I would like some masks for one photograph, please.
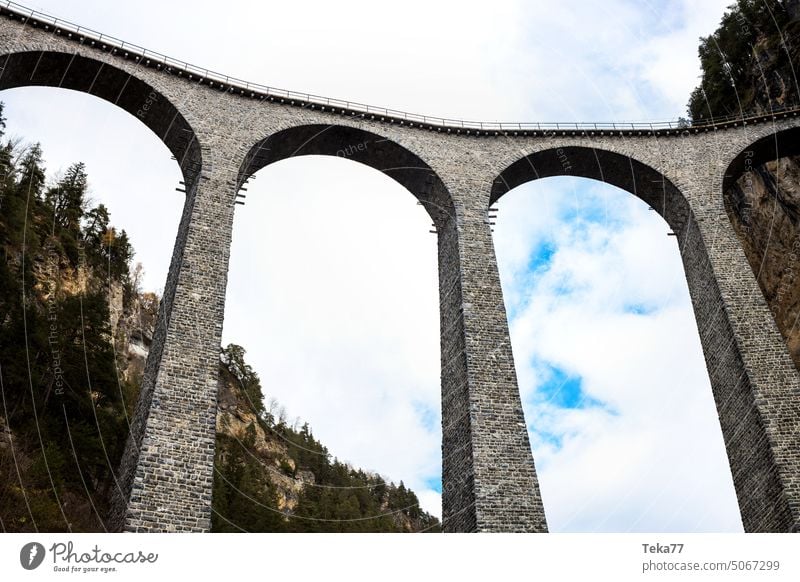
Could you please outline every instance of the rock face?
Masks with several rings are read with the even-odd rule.
[[[331,458],[327,448],[314,438],[308,424],[288,426],[280,412],[277,417],[260,405],[261,387],[254,371],[241,360],[235,362],[229,358],[230,346],[223,351],[218,387],[217,442],[215,461],[214,518],[211,531],[322,532],[415,532],[441,530],[438,520],[421,509],[417,496],[400,482],[397,486],[374,473],[366,472]]]
[[[291,513],[296,507],[305,482],[314,483],[314,474],[308,471],[297,471],[297,465],[285,443],[266,430],[249,404],[235,385],[235,377],[223,370],[220,375],[218,398],[218,412],[216,421],[217,433],[233,438],[238,442],[250,442],[249,448],[259,459],[264,471],[276,490],[277,496],[277,509]]]
[[[143,375],[145,363],[152,343],[159,302],[159,298],[153,293],[137,293],[131,298],[127,307],[123,308],[123,290],[113,285],[109,289],[108,296],[109,310],[115,350],[118,356],[118,370],[124,380],[140,384]]]
[[[800,369],[800,268],[800,158],[791,156],[753,168],[741,177],[727,193],[727,209],[744,250],[796,365]]]

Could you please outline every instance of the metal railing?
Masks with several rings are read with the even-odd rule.
[[[81,43],[100,44],[100,48],[121,51],[148,66],[162,67],[170,71],[176,70],[213,85],[218,84],[227,91],[248,95],[276,99],[301,105],[306,104],[321,108],[391,120],[409,124],[450,129],[489,132],[546,132],[550,131],[611,132],[645,131],[652,132],[709,128],[771,119],[777,115],[800,113],[800,106],[795,104],[774,109],[770,114],[746,117],[737,115],[700,120],[695,123],[680,119],[657,122],[511,122],[490,122],[470,121],[422,115],[355,102],[277,88],[250,82],[212,71],[117,38],[28,8],[15,2],[0,2],[0,7],[17,16],[25,23],[32,22],[71,38],[76,34]]]

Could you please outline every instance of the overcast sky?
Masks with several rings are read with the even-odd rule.
[[[630,194],[591,181],[560,178],[520,186],[501,200],[495,240],[510,323],[517,370],[549,524],[553,531],[740,531],[741,524],[679,254],[663,220]],[[443,117],[508,121],[583,121],[666,120],[681,116],[699,74],[697,38],[714,31],[728,0],[517,2],[407,2],[384,9],[374,2],[116,2],[39,0],[29,6],[202,66],[265,84]],[[292,418],[300,415],[336,456],[414,487],[427,510],[440,515],[439,334],[435,235],[428,234],[430,220],[408,192],[383,174],[340,158],[305,158],[282,161],[259,172],[236,216],[223,341],[244,345],[268,396],[278,397]],[[166,148],[133,117],[96,98],[54,89],[32,88],[3,91],[9,133],[41,141],[51,177],[74,161],[86,161],[95,201],[108,205],[114,223],[128,230],[152,289],[162,290],[183,200],[175,188],[182,177]]]

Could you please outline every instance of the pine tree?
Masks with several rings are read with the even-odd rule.
[[[128,278],[128,264],[132,251],[124,231],[115,238],[113,249],[104,249],[95,229],[107,230],[108,211],[83,214],[87,180],[83,164],[74,164],[53,188],[46,189],[41,146],[0,143],[0,355],[0,368],[7,413],[4,420],[15,434],[15,473],[0,473],[0,513],[6,531],[31,531],[34,521],[43,531],[96,531],[102,528],[92,506],[105,513],[114,476],[110,472],[118,466],[127,435],[127,424],[110,336],[109,315],[104,285],[109,270],[86,264],[86,285],[65,287],[66,279],[76,282],[82,249],[88,258],[106,253],[112,265],[111,278],[122,283]],[[0,449],[0,465],[5,466],[7,449]],[[5,125],[0,104],[0,140]],[[88,235],[80,229],[83,224],[91,225]]]
[[[769,111],[771,107],[779,107],[788,103],[772,102],[769,85],[760,73],[765,67],[794,83],[794,64],[800,56],[800,45],[797,41],[798,22],[791,22],[784,3],[773,0],[737,0],[722,17],[719,27],[713,34],[701,39],[698,51],[702,72],[701,83],[691,94],[688,105],[688,112],[694,122],[715,117],[746,115],[757,113],[758,109]],[[792,91],[788,97],[797,101],[797,95]]]
[[[77,237],[80,227],[80,220],[83,215],[83,204],[88,182],[84,164],[78,163],[70,166],[61,180],[45,194],[45,202],[51,207],[56,224],[66,231],[71,232]]]

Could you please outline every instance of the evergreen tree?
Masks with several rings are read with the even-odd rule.
[[[80,229],[80,220],[83,215],[83,203],[88,184],[84,163],[77,163],[69,167],[66,173],[58,183],[47,191],[45,195],[45,201],[52,211],[55,223],[61,228],[77,235]]]
[[[32,531],[35,526],[44,531],[100,531],[114,483],[112,471],[118,466],[127,435],[126,411],[111,342],[106,287],[109,281],[125,282],[132,250],[123,230],[111,246],[104,246],[96,228],[107,229],[108,213],[104,209],[84,216],[83,209],[87,185],[85,166],[74,163],[54,187],[46,189],[42,150],[37,143],[26,148],[16,143],[0,143],[0,323],[0,369],[6,406],[3,421],[14,432],[15,471],[0,473],[0,515],[5,531]],[[112,269],[99,269],[93,264],[81,265],[83,250],[88,258],[105,256]],[[0,466],[6,466],[8,448],[0,448]],[[5,125],[0,105],[0,140]],[[84,233],[83,224],[93,225]]]
[[[83,230],[86,243],[91,246],[100,247],[102,243],[102,237],[109,227],[110,217],[108,210],[102,203],[86,213],[85,224]]]
[[[800,32],[800,22],[791,20],[784,2],[773,0],[737,0],[725,13],[717,30],[711,35],[700,39],[699,54],[702,72],[701,83],[692,93],[688,105],[688,112],[694,122],[717,117],[751,115],[787,105],[797,101],[793,63],[799,62],[800,44],[797,40]],[[788,83],[774,83],[776,77],[786,79]],[[770,70],[769,78],[762,76],[764,70]]]
[[[242,347],[234,344],[230,344],[222,350],[221,357],[222,362],[226,365],[229,372],[234,375],[241,386],[250,407],[252,407],[259,416],[263,416],[265,412],[264,402],[260,382],[258,375],[244,359],[246,352]]]

